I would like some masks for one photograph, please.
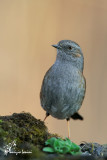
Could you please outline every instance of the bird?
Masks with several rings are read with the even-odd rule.
[[[57,53],[55,62],[54,63],[49,69],[46,73],[43,79],[40,92],[40,102],[42,107],[46,112],[46,117],[44,118],[44,122],[49,115],[50,115],[55,118],[62,120],[66,119],[67,121],[68,134],[68,138],[70,138],[70,131],[69,122],[71,118],[75,120],[80,119],[78,120],[83,120],[83,118],[78,112],[78,111],[82,105],[85,96],[86,88],[86,80],[83,74],[84,64],[84,57],[81,49],[79,45],[75,42],[71,40],[60,40],[56,45],[52,45],[53,47],[57,49]]]

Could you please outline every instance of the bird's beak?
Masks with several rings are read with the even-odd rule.
[[[51,45],[54,47],[58,49],[60,49],[62,48],[58,45]]]

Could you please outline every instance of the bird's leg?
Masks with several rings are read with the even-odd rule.
[[[46,111],[46,115],[43,121],[47,120],[46,119],[50,114],[47,112]]]
[[[65,119],[67,120],[67,124],[68,132],[68,137],[70,140],[70,127],[69,126],[70,118]]]

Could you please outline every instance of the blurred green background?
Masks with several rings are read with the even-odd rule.
[[[85,62],[84,67],[84,72],[87,82],[87,89],[85,99],[80,112],[84,117],[84,122],[71,120],[70,124],[71,132],[71,140],[77,143],[83,141],[103,143],[107,143],[107,1],[105,0],[35,0],[0,0],[0,115],[5,115],[23,111],[29,112],[39,119],[44,119],[45,115],[45,111],[40,106],[39,94],[43,77],[50,66],[54,63],[56,55],[56,50],[50,46],[61,40],[68,39],[73,40],[79,44],[83,50]],[[46,125],[48,126],[50,132],[59,134],[67,137],[67,126],[65,120],[58,120],[50,116],[46,121]]]

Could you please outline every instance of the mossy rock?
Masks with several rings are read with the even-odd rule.
[[[37,155],[40,153],[43,157],[43,153],[40,151],[43,147],[45,143],[45,142],[51,135],[48,131],[48,130],[43,121],[39,120],[34,117],[29,113],[25,113],[23,112],[21,113],[15,113],[9,116],[0,116],[0,149],[1,153],[4,149],[5,152],[5,148],[11,146],[12,150],[14,151],[14,150],[18,152],[23,150],[25,151],[29,151],[33,152],[32,155]],[[14,141],[16,145],[16,146],[13,147],[12,144]],[[28,157],[28,155],[31,156],[31,154],[26,154]]]
[[[83,155],[79,157],[75,157],[69,154],[65,155],[58,154],[54,153],[55,154],[44,153],[42,150],[45,145],[45,141],[50,138],[53,137],[60,137],[56,134],[50,134],[48,131],[48,130],[43,121],[39,120],[34,117],[29,113],[21,112],[23,113],[15,113],[9,116],[0,116],[0,159],[4,160],[8,159],[9,160],[20,160],[18,159],[25,160],[46,160],[66,160],[88,160],[92,159],[91,160],[97,159],[94,157],[90,156],[85,156]],[[89,154],[92,150],[93,152],[94,153],[96,153],[96,146],[95,143],[93,147],[92,145],[87,146],[89,145],[84,145],[83,150],[83,152],[88,152]],[[102,155],[103,153],[105,154],[107,150],[106,144],[104,149],[104,147],[102,147]],[[106,159],[103,157],[96,157],[100,160]],[[11,151],[15,154],[10,153],[9,150],[9,145],[11,147]],[[7,150],[7,155],[3,153]],[[27,153],[23,154],[24,150]],[[92,149],[91,150],[91,146],[92,146]],[[14,153],[17,152],[17,154]]]

